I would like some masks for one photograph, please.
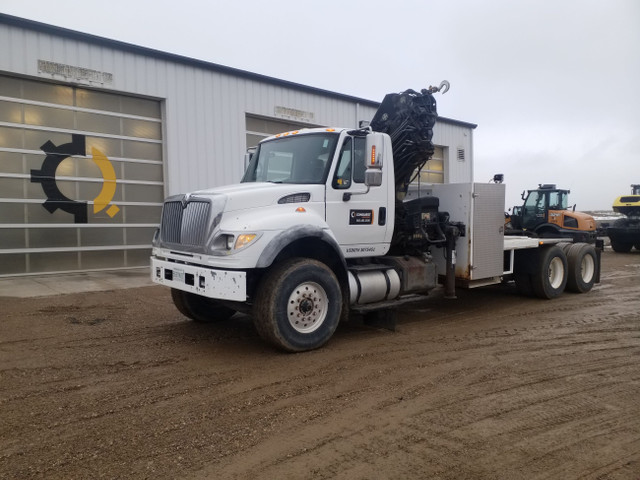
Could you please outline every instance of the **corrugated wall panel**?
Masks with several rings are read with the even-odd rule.
[[[445,183],[469,183],[473,182],[473,163],[472,140],[473,131],[469,128],[457,125],[443,121],[435,123],[433,143],[444,147],[445,179]],[[458,160],[458,149],[463,149],[465,154],[465,159],[462,161]]]

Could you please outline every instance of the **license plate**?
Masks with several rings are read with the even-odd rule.
[[[173,272],[173,281],[184,283],[185,275],[185,274],[184,270],[176,269],[174,269]]]

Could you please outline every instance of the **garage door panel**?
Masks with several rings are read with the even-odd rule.
[[[23,160],[23,155],[19,153],[11,152],[4,152],[0,151],[0,172],[11,173],[25,173],[22,160]]]
[[[148,265],[151,238],[159,222],[164,192],[161,105],[159,101],[41,81],[0,75],[0,96],[8,97],[0,102],[0,189],[0,276],[98,269],[128,268]]]

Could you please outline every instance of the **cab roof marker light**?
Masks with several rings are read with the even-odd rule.
[[[335,128],[327,128],[326,131],[329,132],[335,132]]]

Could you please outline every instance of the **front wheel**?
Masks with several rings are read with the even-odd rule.
[[[558,246],[545,247],[539,251],[534,273],[531,278],[533,290],[537,297],[547,299],[551,299],[561,295],[566,286],[568,277],[567,273],[568,269],[567,258],[562,248]]]
[[[185,316],[199,323],[208,323],[226,320],[230,318],[234,315],[236,311],[220,304],[214,300],[188,292],[172,288],[171,293],[172,299],[177,309]]]
[[[286,351],[295,352],[310,350],[320,347],[328,341],[337,327],[340,318],[342,306],[342,294],[337,278],[327,266],[320,262],[308,259],[294,258],[274,267],[263,279],[257,295],[254,307],[254,323],[258,332],[263,339]]]

